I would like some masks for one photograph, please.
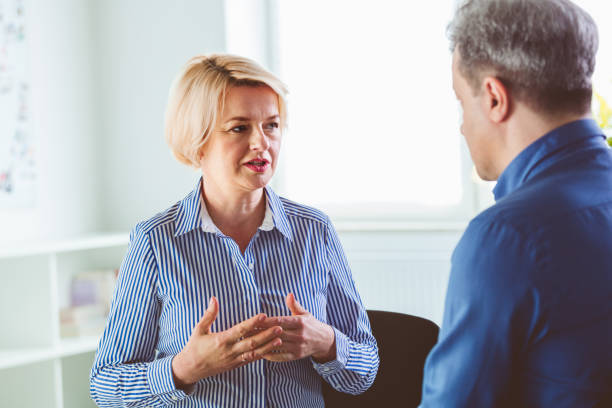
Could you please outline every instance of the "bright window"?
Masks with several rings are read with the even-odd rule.
[[[290,88],[289,130],[284,141],[284,158],[281,188],[288,197],[324,208],[336,215],[356,213],[373,216],[407,214],[449,214],[460,209],[466,200],[458,110],[451,83],[451,57],[444,29],[452,14],[453,1],[421,2],[375,1],[341,1],[311,0],[307,2],[280,1],[276,3],[278,58],[278,71]]]

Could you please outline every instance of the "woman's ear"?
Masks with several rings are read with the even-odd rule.
[[[483,85],[484,89],[483,102],[485,111],[490,120],[495,123],[500,123],[506,120],[510,112],[510,96],[507,88],[497,77],[488,76],[483,79]]]
[[[205,149],[201,148],[197,151],[196,155],[198,167],[201,167],[204,159],[204,150]]]

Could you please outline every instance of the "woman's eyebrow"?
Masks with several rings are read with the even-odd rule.
[[[233,117],[226,120],[225,122],[238,121],[246,121],[250,120],[250,118],[241,116],[236,116],[238,117]]]
[[[242,116],[237,116],[235,117],[230,118],[224,121],[226,123],[234,121],[248,121],[251,119],[250,118]],[[268,120],[278,119],[281,117],[277,114],[275,114],[265,119]]]

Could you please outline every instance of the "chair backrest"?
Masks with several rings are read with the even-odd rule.
[[[411,407],[418,407],[421,397],[424,365],[426,357],[437,341],[439,328],[435,323],[423,318],[399,313],[367,310],[374,335],[379,347],[380,364],[375,382],[365,393],[357,396],[341,393],[333,389],[330,385],[323,381],[323,396],[327,408]]]

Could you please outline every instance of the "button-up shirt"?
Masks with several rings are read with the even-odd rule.
[[[279,197],[269,188],[265,188],[266,210],[263,222],[243,253],[232,239],[221,232],[213,223],[201,198],[201,179],[195,189],[184,199],[167,210],[136,226],[132,232],[126,257],[122,263],[107,325],[100,341],[91,374],[91,395],[100,407],[136,406],[141,407],[322,407],[321,378],[342,392],[361,393],[371,385],[378,369],[378,351],[365,310],[355,287],[349,267],[337,235],[328,217],[318,210]],[[261,360],[199,381],[189,395],[174,386],[171,364],[172,358],[185,346],[195,326],[205,312],[210,296],[216,296],[219,302],[219,313],[211,331],[225,330],[259,313],[275,316],[291,315],[283,300],[290,291],[313,316],[335,329],[336,360],[320,364],[309,358],[279,363]]]
[[[605,407],[612,389],[612,150],[607,147],[601,131],[593,120],[580,120],[560,127],[538,139],[518,155],[502,173],[495,188],[496,204],[479,215],[470,223],[453,254],[443,321],[438,343],[427,358],[424,379],[422,407]]]

